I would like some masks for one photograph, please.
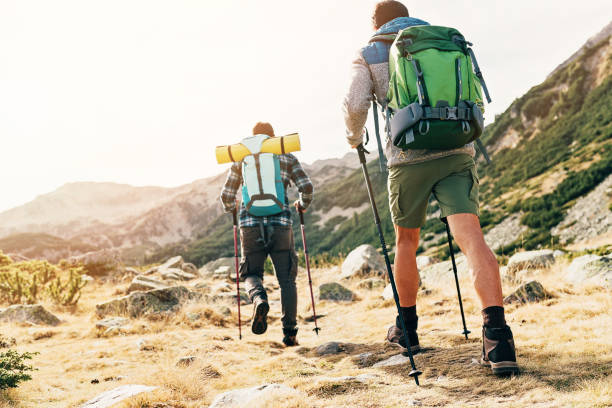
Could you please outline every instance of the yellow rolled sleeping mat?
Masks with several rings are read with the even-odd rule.
[[[298,132],[284,136],[278,137],[270,137],[262,142],[260,152],[263,153],[283,154],[298,151],[301,149]],[[218,164],[234,162],[240,162],[245,157],[253,153],[242,143],[237,143],[237,144],[221,146],[216,147],[215,151]]]

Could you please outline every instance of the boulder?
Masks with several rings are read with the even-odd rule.
[[[323,344],[319,346],[315,349],[315,354],[318,356],[331,355],[340,353],[344,351],[344,348],[342,347],[342,343],[331,341],[333,342],[328,342]]]
[[[136,291],[145,291],[159,289],[167,288],[169,286],[153,278],[150,278],[144,275],[137,275],[132,281],[128,289],[128,293]]]
[[[17,305],[12,305],[5,309],[0,311],[0,321],[32,323],[38,325],[57,326],[61,322],[56,316],[49,312],[40,304],[32,305],[23,305],[19,304]]]
[[[429,256],[421,255],[416,257],[417,267],[420,270],[428,266],[432,265],[436,263],[436,260]]]
[[[197,278],[197,276],[186,272],[181,269],[177,268],[160,268],[158,271],[163,279],[170,280],[186,281],[191,280]]]
[[[377,278],[368,278],[358,283],[357,287],[363,289],[371,290],[373,289],[384,288],[385,286],[385,282],[383,279]]]
[[[237,389],[226,392],[217,396],[209,407],[210,408],[238,408],[252,406],[256,401],[264,399],[270,403],[270,406],[272,406],[274,396],[284,397],[291,396],[298,398],[301,392],[282,384],[266,384],[250,388]]]
[[[451,260],[437,263],[424,268],[419,273],[421,281],[428,286],[435,286],[441,283],[448,285],[449,279],[453,279],[454,274]],[[466,257],[463,254],[455,257],[458,274],[460,277],[469,273],[469,269]]]
[[[144,392],[149,392],[157,388],[143,385],[124,385],[103,393],[81,405],[80,408],[105,408],[113,406],[123,400]]]
[[[110,249],[102,249],[104,250],[90,252],[77,256],[71,257],[68,261],[72,264],[82,264],[84,267],[88,275],[93,276],[104,276],[113,273],[123,271],[123,266],[120,257],[120,253],[118,250]]]
[[[198,276],[199,274],[199,272],[197,268],[194,264],[190,263],[183,263],[181,267],[181,268],[183,271],[192,275]]]
[[[216,270],[220,267],[225,266],[233,270],[235,267],[235,261],[233,257],[223,257],[209,262],[202,266],[199,271],[202,276],[210,276],[214,274]]]
[[[96,322],[96,328],[99,332],[103,332],[104,335],[108,335],[114,332],[119,332],[127,326],[129,322],[129,319],[120,317],[113,317],[107,318]]]
[[[517,303],[521,303],[536,302],[547,299],[552,297],[552,295],[548,293],[540,283],[536,281],[532,281],[523,285],[522,285],[517,289],[510,295],[504,298],[504,304]]]
[[[160,265],[159,269],[182,268],[181,267],[184,262],[182,257],[180,256],[176,256],[171,258],[166,261],[161,265]]]
[[[320,286],[319,287],[319,300],[344,301],[351,301],[355,298],[353,292],[336,282],[332,282],[330,283],[326,283]]]
[[[410,361],[409,357],[402,354],[398,354],[389,358],[376,363],[371,367],[383,367],[400,365],[409,363]]]
[[[526,269],[542,269],[547,267],[554,263],[554,252],[549,249],[542,250],[519,252],[511,256],[508,262],[507,267],[508,272],[510,273],[517,270]]]
[[[601,256],[591,254],[589,255],[585,255],[574,259],[566,270],[566,278],[569,282],[576,283],[589,283],[596,284],[608,287],[612,287],[612,254]]]
[[[110,315],[137,318],[144,315],[178,311],[184,304],[190,300],[196,300],[200,298],[201,294],[190,291],[183,286],[176,286],[167,288],[153,290],[145,292],[136,291],[126,296],[96,305],[96,314],[100,318]]]
[[[213,272],[212,277],[212,278],[217,279],[227,279],[231,278],[231,274],[233,270],[233,269],[228,266],[220,266]]]
[[[357,276],[381,276],[385,274],[386,270],[384,258],[376,250],[372,245],[364,244],[351,251],[342,264],[340,278],[342,279]]]
[[[236,302],[236,294],[235,290],[230,292],[221,292],[213,295],[209,297],[207,297],[210,301],[215,302],[229,302],[235,304]],[[240,292],[240,296],[241,304],[251,304],[251,301],[247,293],[241,288]]]
[[[384,301],[385,300],[391,300],[394,298],[393,293],[392,287],[390,283],[384,288],[384,289],[381,295]]]

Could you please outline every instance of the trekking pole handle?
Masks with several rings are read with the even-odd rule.
[[[365,164],[366,162],[365,154],[369,154],[369,150],[368,152],[363,145],[364,144],[361,144],[357,146],[357,150],[360,162],[360,163]]]
[[[237,210],[235,207],[232,211],[233,221],[233,225],[236,226],[237,226],[238,222],[237,221]]]
[[[305,224],[304,220],[304,216],[303,212],[298,209],[299,216],[300,220],[300,223],[303,227]]]

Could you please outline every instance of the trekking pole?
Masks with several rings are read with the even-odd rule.
[[[456,265],[452,243],[452,237],[449,225],[446,217],[441,219],[444,224],[445,222],[450,254],[453,268],[456,286],[458,297],[461,315],[463,327],[463,333],[467,341],[468,338],[468,334],[471,333],[467,328],[464,313],[460,288],[458,277],[458,273]]]
[[[305,257],[305,261],[308,275],[308,280],[310,288],[311,299],[313,311],[313,315],[315,326],[314,330],[318,336],[320,329],[317,324],[317,319],[312,284],[310,269],[309,261],[309,257],[306,240],[305,233],[305,228],[304,217],[303,212],[298,209],[300,220],[301,228],[301,232]]]
[[[398,294],[386,246],[374,195],[371,184],[370,178],[368,173],[365,155],[368,152],[361,143],[357,148],[360,161],[366,183],[367,190],[379,236],[386,265],[388,275],[391,285],[395,302],[399,316],[402,316]],[[404,319],[400,319],[401,327],[405,339],[406,339],[407,350],[412,369],[408,375],[414,378],[416,385],[419,385],[419,381],[418,376],[423,373],[416,368],[411,348],[410,339],[409,339]]]
[[[377,104],[375,100],[372,101],[374,121],[375,131],[379,156],[379,161],[380,173],[384,174],[386,169],[385,162],[380,134],[379,129],[379,121],[378,108]]]
[[[240,341],[242,339],[241,328],[241,317],[240,304],[241,302],[239,284],[239,271],[238,248],[238,228],[237,211],[235,207],[232,213],[233,217],[233,223],[234,245],[234,251],[235,265],[236,277],[237,297],[238,315],[239,337]]]

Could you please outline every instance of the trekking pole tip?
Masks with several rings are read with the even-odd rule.
[[[312,330],[315,331],[317,336],[319,335],[319,331],[322,330],[318,327],[316,327]]]
[[[420,385],[418,377],[423,373],[421,371],[414,369],[410,371],[409,376],[414,378],[415,382],[417,386],[421,386]]]

